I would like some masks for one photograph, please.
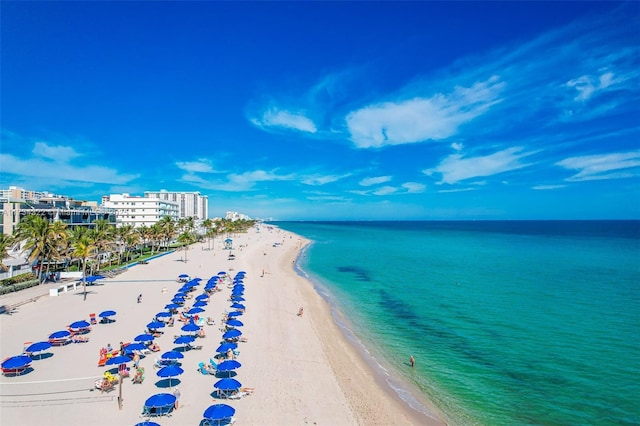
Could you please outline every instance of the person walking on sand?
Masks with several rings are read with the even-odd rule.
[[[415,360],[412,354],[410,357],[410,366],[413,367],[415,366]]]
[[[299,311],[297,315],[300,317],[302,317],[304,312],[303,307],[300,307]]]

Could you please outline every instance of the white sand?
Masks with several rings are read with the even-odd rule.
[[[93,383],[108,367],[97,367],[100,348],[109,343],[115,347],[145,331],[146,325],[170,300],[181,285],[175,278],[182,273],[203,279],[197,295],[208,279],[220,271],[227,271],[232,277],[238,270],[246,271],[245,285],[246,313],[240,319],[245,325],[241,329],[248,342],[239,344],[241,366],[235,377],[244,386],[255,387],[255,393],[239,400],[217,400],[212,397],[217,378],[196,372],[198,364],[211,358],[221,339],[220,322],[223,311],[230,310],[229,288],[214,294],[201,317],[213,317],[217,324],[205,327],[206,337],[195,341],[204,348],[186,352],[182,363],[185,373],[179,377],[180,407],[170,416],[155,419],[161,425],[198,425],[207,406],[221,402],[234,406],[238,425],[294,425],[305,424],[332,425],[443,424],[409,408],[378,384],[372,371],[343,336],[333,321],[327,304],[314,290],[311,283],[295,274],[291,265],[304,242],[300,237],[278,229],[269,230],[264,225],[259,233],[253,229],[234,238],[236,260],[228,260],[218,241],[214,250],[206,250],[207,244],[196,244],[187,252],[187,263],[181,261],[184,252],[173,253],[134,267],[101,285],[88,287],[90,293],[84,302],[81,289],[56,297],[47,296],[22,306],[12,315],[0,315],[0,355],[3,359],[21,353],[25,341],[41,341],[75,321],[89,318],[89,314],[111,309],[117,312],[115,324],[96,324],[88,335],[90,342],[51,348],[52,357],[33,361],[34,371],[19,377],[0,377],[0,425],[134,425],[144,419],[140,416],[145,400],[153,394],[172,391],[155,386],[160,379],[152,365],[156,354],[149,355],[139,363],[147,370],[145,383],[133,385],[128,378],[123,383],[123,409],[118,410],[118,390],[103,394],[93,388]],[[181,333],[178,321],[157,340],[163,352],[174,348],[173,336]],[[11,295],[0,298],[0,304],[10,303]],[[138,305],[135,297],[141,293],[144,301]],[[305,312],[301,318],[296,315],[302,305]]]

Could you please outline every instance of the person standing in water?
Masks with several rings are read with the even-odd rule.
[[[415,366],[415,360],[412,354],[410,357],[410,366],[413,367]]]

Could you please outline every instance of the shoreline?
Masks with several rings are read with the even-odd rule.
[[[397,424],[400,415],[410,424],[431,425],[444,425],[448,424],[443,420],[443,414],[439,413],[434,404],[419,393],[418,389],[410,383],[398,377],[392,377],[375,358],[360,339],[353,332],[348,320],[342,312],[328,289],[312,279],[302,266],[301,260],[314,242],[292,232],[283,230],[296,236],[307,243],[299,251],[293,266],[295,272],[312,287],[312,292],[326,304],[327,311],[324,315],[330,316],[333,327],[329,335],[319,332],[321,338],[325,347],[331,347],[330,340],[338,334],[343,341],[344,354],[338,351],[327,351],[329,360],[332,364],[334,371],[343,388],[350,388],[346,395],[354,395],[354,384],[352,379],[349,375],[353,371],[340,371],[340,366],[352,364],[361,364],[358,368],[361,374],[358,382],[364,381],[373,383],[385,394],[388,406],[387,410],[400,410],[391,421]],[[358,412],[364,424],[372,424],[366,409]],[[415,407],[407,400],[400,396],[398,390],[403,391],[409,395],[419,407]],[[352,406],[357,412],[359,407],[358,401],[351,401]],[[397,384],[400,388],[396,390],[391,383]],[[365,396],[361,394],[360,399]]]
[[[205,409],[216,403],[226,403],[235,408],[237,425],[297,425],[307,423],[338,425],[441,424],[410,408],[388,389],[340,329],[332,313],[332,307],[317,291],[312,281],[299,275],[294,269],[296,260],[308,240],[277,227],[258,231],[254,229],[233,237],[235,259],[231,260],[219,241],[214,241],[214,250],[207,250],[207,244],[193,244],[188,252],[188,263],[182,259],[183,251],[161,256],[144,265],[136,265],[115,277],[102,280],[101,285],[88,287],[89,296],[83,301],[82,288],[55,297],[45,296],[22,306],[12,315],[0,315],[0,354],[2,358],[20,354],[25,342],[46,340],[48,335],[75,321],[88,318],[89,313],[116,310],[115,323],[93,325],[87,343],[76,343],[50,349],[51,356],[32,362],[33,371],[18,377],[0,377],[0,423],[27,426],[42,424],[66,426],[83,424],[91,416],[93,425],[135,424],[143,420],[141,410],[145,400],[154,394],[172,391],[157,376],[153,364],[157,355],[172,349],[175,336],[181,333],[178,323],[156,339],[163,351],[144,357],[139,363],[146,369],[146,379],[139,385],[123,379],[123,409],[117,408],[118,390],[102,394],[94,389],[94,381],[111,368],[97,367],[99,350],[109,343],[115,346],[143,332],[148,322],[166,305],[181,286],[175,279],[182,272],[202,279],[202,284],[220,271],[227,271],[231,278],[238,271],[246,271],[245,285],[246,311],[240,320],[245,324],[242,331],[247,340],[239,345],[241,366],[235,377],[242,385],[255,388],[255,393],[239,400],[216,399],[213,385],[219,378],[197,372],[198,364],[211,358],[221,339],[221,317],[229,308],[230,286],[223,285],[220,292],[214,293],[201,316],[214,318],[216,325],[205,325],[206,337],[196,340],[203,350],[184,351],[183,374],[174,380],[181,390],[180,408],[167,417],[156,419],[165,426],[199,424]],[[137,303],[137,294],[144,294],[143,303]],[[304,316],[296,316],[301,305],[304,309]]]

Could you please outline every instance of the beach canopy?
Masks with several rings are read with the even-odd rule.
[[[163,311],[156,314],[156,318],[160,318],[171,317],[172,315],[171,313],[166,311]]]
[[[85,278],[85,281],[88,282],[94,282],[101,279],[105,279],[107,277],[100,275],[97,275],[93,276],[89,276]]]
[[[115,316],[116,314],[116,312],[112,310],[108,310],[101,312],[99,315],[99,317],[108,317]]]
[[[189,278],[189,275],[187,274],[181,274],[177,277],[182,278]]]
[[[242,335],[242,332],[240,330],[236,329],[231,329],[223,334],[222,337],[225,339],[230,339],[237,338]]]
[[[207,306],[207,302],[202,300],[195,302],[193,305],[194,308],[199,308]]]
[[[110,358],[106,360],[106,365],[112,365],[116,364],[120,365],[121,364],[125,364],[131,361],[132,360],[130,357],[122,355],[121,355]]]
[[[187,311],[187,314],[192,315],[199,314],[197,313],[205,312],[203,311],[205,310],[200,307],[194,307]]]
[[[218,421],[226,419],[232,417],[235,413],[236,410],[232,407],[228,405],[224,404],[214,404],[207,408],[203,413],[203,417],[208,420]]]
[[[209,297],[209,296],[205,294],[201,294],[197,296],[196,297],[195,299],[199,301],[201,300],[208,299]]]
[[[193,342],[194,340],[195,342],[195,337],[193,336],[179,336],[174,340],[174,344],[188,344]]]
[[[68,326],[70,327],[68,328],[75,329],[83,329],[88,328],[90,327],[90,323],[85,320],[81,320],[79,321],[74,322]]]
[[[71,334],[69,331],[65,330],[60,330],[62,331],[57,331],[53,333],[49,336],[49,339],[60,339],[65,338],[70,336]]]
[[[177,398],[173,395],[168,393],[163,393],[159,394],[155,394],[148,398],[145,402],[145,407],[154,408],[158,408],[167,406],[174,405]]]
[[[184,373],[184,370],[180,367],[176,365],[169,365],[164,367],[157,371],[157,375],[160,377],[173,377],[178,376]]]
[[[177,309],[181,306],[175,303],[170,303],[165,306],[166,309]]]
[[[235,302],[231,305],[231,308],[240,309],[246,309],[245,305]]]
[[[237,348],[238,347],[237,343],[222,343],[216,350],[216,352],[221,353],[225,353],[229,350],[233,350]]]
[[[231,359],[223,361],[215,368],[219,371],[231,371],[241,367],[241,363],[236,360],[232,359]]]
[[[200,330],[200,326],[192,322],[189,323],[181,327],[181,329],[182,331],[191,332],[199,331]]]
[[[184,355],[182,353],[175,351],[170,351],[163,354],[162,353],[161,359],[169,360],[174,359],[180,359],[184,358]]]
[[[150,334],[140,334],[134,338],[134,341],[139,342],[149,342],[153,340],[154,340],[154,336]]]
[[[241,296],[232,296],[231,298],[234,302],[238,302],[245,301],[247,300],[245,299]]]
[[[11,370],[20,369],[25,367],[29,365],[32,361],[30,357],[26,355],[19,355],[8,358],[1,363],[1,368],[4,370]]]
[[[234,379],[230,378],[223,378],[218,381],[213,385],[215,389],[226,390],[236,390],[240,388],[242,384],[238,381]]]
[[[218,275],[226,275],[226,272],[225,271],[221,271],[216,274]]]
[[[154,321],[146,325],[150,329],[154,329],[161,328],[165,327],[165,324],[162,322],[158,321]]]
[[[42,341],[44,342],[39,342],[33,343],[27,347],[24,351],[26,353],[40,352],[48,349],[52,347],[51,343]]]
[[[227,316],[230,317],[240,316],[243,315],[243,312],[237,311],[233,311],[229,313],[228,312]]]
[[[229,319],[226,323],[226,325],[234,327],[239,327],[244,325],[242,322],[236,319]]]
[[[146,345],[142,343],[138,342],[134,343],[131,343],[125,347],[125,352],[142,351],[146,349],[147,349]]]
[[[161,426],[161,425],[155,422],[154,422],[147,420],[136,424],[135,426]]]

